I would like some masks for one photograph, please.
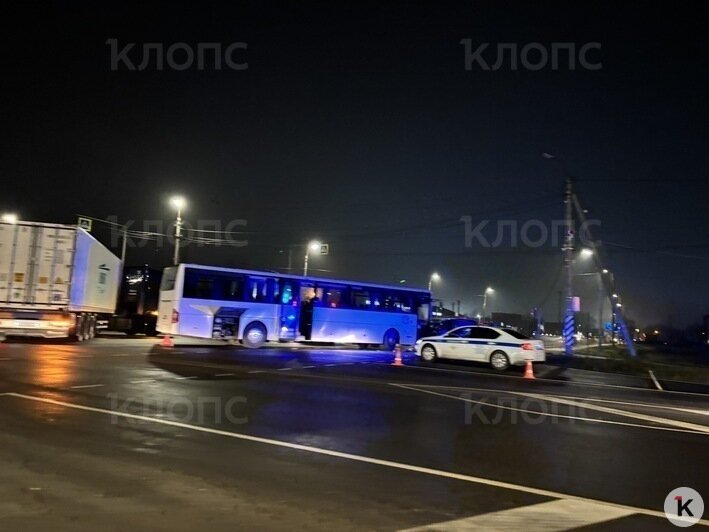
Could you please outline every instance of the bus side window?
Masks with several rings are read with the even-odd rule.
[[[280,294],[280,287],[279,283],[277,279],[268,279],[268,298],[269,302],[281,303]]]
[[[352,296],[351,300],[353,308],[358,309],[371,309],[372,303],[369,291],[353,289],[352,292]]]
[[[243,291],[244,285],[243,278],[239,277],[229,277],[222,280],[223,292],[222,297],[226,300],[235,301],[239,301],[243,299]]]
[[[280,303],[286,305],[292,304],[293,298],[293,286],[289,283],[284,283],[282,289],[280,293]]]
[[[268,302],[268,294],[267,279],[256,277],[250,277],[249,280],[248,288],[246,300],[256,302]]]

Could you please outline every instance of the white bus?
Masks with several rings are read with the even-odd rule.
[[[396,344],[413,345],[417,338],[417,329],[430,320],[431,294],[425,290],[330,279],[305,277],[267,272],[185,264],[164,269],[160,293],[157,330],[166,335],[241,341],[247,347],[259,347],[268,341],[307,341],[370,345],[378,344],[392,350]]]

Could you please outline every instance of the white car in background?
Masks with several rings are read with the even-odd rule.
[[[546,358],[543,341],[531,339],[519,332],[512,329],[483,326],[463,326],[454,329],[442,335],[418,339],[415,346],[417,356],[428,362],[433,362],[440,358],[465,360],[488,363],[496,370],[505,370],[511,365],[524,365],[528,359],[534,362],[544,362]]]

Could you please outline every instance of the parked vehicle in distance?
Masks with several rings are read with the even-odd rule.
[[[162,271],[151,268],[147,265],[142,266],[124,268],[118,301],[115,314],[108,319],[108,330],[113,331],[124,332],[129,335],[142,334],[153,336],[157,335],[157,321],[160,283],[162,276]]]
[[[465,360],[488,363],[496,370],[505,370],[511,365],[524,365],[528,359],[534,362],[544,362],[546,358],[543,341],[531,339],[525,335],[512,329],[482,326],[462,326],[441,335],[418,339],[415,345],[416,354],[426,361],[433,362],[440,358]]]
[[[22,336],[52,338],[73,338],[79,342],[95,337],[98,321],[107,319],[115,310],[121,269],[121,261],[83,229],[76,226],[21,221],[14,223],[0,222],[0,336]]]
[[[413,345],[416,339],[418,326],[430,319],[430,291],[334,279],[295,276],[270,272],[185,264],[164,269],[160,293],[158,331],[163,334],[240,341],[248,347],[259,347],[267,341],[309,341],[348,344],[381,345],[390,350],[398,344]]]

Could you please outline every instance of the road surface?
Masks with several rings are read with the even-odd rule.
[[[494,530],[674,530],[663,514],[664,499],[672,489],[688,485],[708,498],[709,399],[705,396],[622,386],[600,377],[593,382],[570,382],[551,367],[538,366],[536,380],[523,380],[520,368],[500,374],[483,367],[449,363],[427,364],[406,353],[404,367],[393,366],[391,353],[352,350],[273,348],[251,350],[202,342],[182,342],[172,349],[157,347],[157,340],[114,337],[81,344],[24,341],[0,343],[0,530]]]

